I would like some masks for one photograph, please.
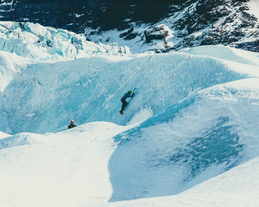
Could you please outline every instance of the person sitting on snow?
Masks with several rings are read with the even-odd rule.
[[[123,95],[122,99],[121,97],[122,106],[121,110],[119,112],[122,116],[123,114],[123,112],[128,103],[127,103],[126,99],[130,97],[132,98],[134,94],[134,91],[133,94],[131,90],[129,91]]]
[[[71,123],[68,127],[68,129],[73,128],[78,126],[74,124],[74,120],[71,120]]]

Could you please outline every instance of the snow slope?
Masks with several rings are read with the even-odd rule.
[[[99,206],[106,207],[115,207],[122,206],[126,207],[137,206],[167,206],[189,206],[198,207],[202,206],[219,207],[225,206],[234,207],[240,207],[249,206],[254,207],[258,205],[258,180],[259,182],[258,171],[259,162],[258,157],[248,162],[216,177],[194,187],[187,191],[177,195],[171,196],[154,198],[134,200],[135,201],[128,201],[118,202],[101,205]]]
[[[138,154],[126,154],[127,156],[119,157],[118,151],[127,149],[124,144],[117,145],[113,138],[116,134],[125,133],[125,131],[134,129],[134,125],[125,127],[103,122],[93,122],[78,127],[74,129],[52,134],[41,135],[25,133],[15,135],[0,141],[1,148],[0,153],[0,178],[1,184],[0,191],[1,195],[0,202],[1,207],[8,207],[17,206],[22,207],[39,206],[48,206],[52,207],[59,206],[164,206],[172,206],[172,203],[177,206],[252,206],[256,206],[258,202],[258,187],[259,179],[257,171],[259,161],[258,156],[254,159],[200,184],[182,193],[165,197],[160,195],[162,190],[179,187],[191,181],[187,180],[176,180],[185,178],[185,174],[176,174],[174,167],[168,163],[150,166],[150,162],[143,161],[143,154],[148,152],[147,156],[153,161],[161,159],[161,155],[169,154],[163,143],[168,142],[172,137],[172,129],[165,127],[173,124],[164,124],[164,126],[158,125],[156,131],[169,137],[162,136],[155,140],[150,136],[151,140],[146,139],[145,150],[143,146],[143,139],[146,135],[141,137],[140,146],[127,144],[130,149],[139,148],[145,152],[134,151]],[[147,191],[139,191],[133,201],[109,202],[113,194],[118,193],[113,177],[119,168],[128,172],[121,175],[118,180],[123,192],[132,190],[132,183]],[[204,171],[202,176],[207,177],[222,169],[222,163],[216,163]],[[123,158],[124,162],[118,162],[114,169],[110,166],[116,156],[117,161]],[[245,143],[248,154],[252,143],[247,139]],[[152,152],[165,150],[158,158]],[[197,184],[200,176],[196,176],[190,184]],[[151,188],[154,183],[159,180],[160,188]],[[128,201],[128,194],[120,199]],[[180,145],[179,140],[173,144]],[[172,177],[167,176],[171,170]],[[132,165],[132,159],[137,163]],[[152,190],[152,196],[147,195]],[[136,182],[141,177],[141,182]],[[188,155],[188,149],[185,154]],[[227,165],[227,159],[224,164]]]
[[[61,206],[171,206],[173,202],[178,206],[257,206],[258,185],[259,179],[254,170],[258,168],[259,122],[259,54],[221,46],[205,46],[164,54],[142,54],[126,56],[97,56],[56,62],[32,60],[4,52],[0,54],[4,62],[3,77],[9,77],[5,83],[1,83],[2,93],[0,97],[0,117],[4,124],[0,125],[0,184],[0,207]],[[130,101],[123,117],[118,112],[121,106],[120,99],[125,92],[137,87],[136,95]],[[78,127],[71,130],[66,130],[71,118],[75,120]]]
[[[252,14],[257,18],[259,19],[259,4],[258,0],[251,0],[247,2],[248,5]]]
[[[84,206],[88,204],[103,203],[108,202],[112,192],[112,187],[109,181],[108,162],[111,155],[115,147],[112,137],[130,127],[123,127],[108,123],[99,122],[97,123],[90,123],[72,130],[54,134],[41,135],[25,133],[19,134],[0,140],[0,158],[1,162],[0,169],[0,181],[1,185],[0,190],[0,207],[21,206]]]

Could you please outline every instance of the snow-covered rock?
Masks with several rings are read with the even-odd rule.
[[[111,44],[115,42],[122,46],[127,46],[134,53],[145,52],[149,50],[160,52],[165,52],[169,50],[176,50],[203,45],[217,45],[222,44],[257,52],[259,51],[258,42],[258,16],[259,6],[257,0],[232,1],[233,0],[189,0],[167,1],[141,1],[136,0],[126,1],[119,4],[114,0],[101,2],[97,0],[71,2],[68,0],[58,0],[54,2],[45,2],[18,0],[20,1],[5,1],[0,3],[0,7],[3,11],[0,17],[1,20],[8,20],[20,22],[30,22],[39,23],[46,26],[51,25],[57,28],[61,28],[73,31],[79,34],[84,34],[87,40],[94,42],[100,42],[104,44]],[[168,27],[167,31],[172,31],[174,35],[166,40],[167,44],[164,45],[163,33],[158,34],[157,27],[162,24]]]

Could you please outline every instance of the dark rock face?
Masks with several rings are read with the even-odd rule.
[[[258,19],[249,13],[249,9],[246,4],[247,1],[211,0],[207,0],[203,1],[197,1],[195,11],[187,14],[187,17],[175,22],[175,26],[171,27],[178,30],[176,35],[178,38],[182,38],[179,43],[174,46],[173,49],[180,49],[186,47],[204,45],[215,45],[219,44],[228,45],[239,48],[252,51],[259,51],[256,45],[257,40],[250,42],[245,40],[245,36],[249,33],[249,36],[258,39],[258,32],[253,30],[259,28]],[[182,28],[183,29],[182,25],[187,25],[187,33],[185,32],[183,36]],[[202,33],[199,35],[193,35],[198,32]]]
[[[170,11],[169,6],[172,4],[181,4],[187,0],[169,0],[165,1],[161,0],[160,1],[156,0],[125,0],[121,1],[115,0],[85,0],[87,1],[78,0],[4,0],[0,8],[5,11],[0,20],[5,21],[25,21],[36,22],[46,26],[52,26],[58,28],[64,28],[78,33],[82,33],[85,27],[90,27],[94,29],[100,27],[102,31],[110,30],[115,28],[124,29],[127,27],[127,22],[123,21],[130,17],[131,21],[138,22],[152,23],[156,22]]]
[[[162,41],[167,48],[163,48],[163,51],[174,50],[202,45],[212,45],[221,44],[253,51],[259,52],[258,43],[258,30],[259,26],[258,19],[249,13],[249,8],[246,3],[249,0],[125,0],[121,1],[115,0],[89,0],[85,1],[77,0],[72,1],[68,0],[5,0],[0,3],[1,14],[0,21],[13,21],[22,22],[27,21],[41,24],[45,26],[52,26],[56,28],[63,28],[78,33],[84,33],[87,39],[93,41],[99,41],[105,43],[112,43],[114,37],[104,32],[115,30],[117,31],[118,38],[130,45],[141,42],[142,46],[147,45],[146,50],[157,50],[157,42]],[[157,26],[166,20],[166,24],[174,34],[174,46],[169,48],[164,35],[165,31],[158,31]],[[250,40],[245,40],[248,35]],[[146,27],[143,29],[137,29],[141,27]]]

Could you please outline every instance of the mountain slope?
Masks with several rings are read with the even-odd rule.
[[[15,1],[6,0],[1,3],[2,11],[2,15],[1,20],[8,20],[20,22],[28,21],[41,24],[45,26],[52,26],[84,34],[88,40],[105,43],[111,43],[118,42],[120,46],[128,46],[133,53],[137,53],[149,50],[154,50],[158,52],[164,52],[170,50],[178,50],[182,48],[203,45],[213,45],[222,44],[255,52],[259,51],[258,44],[258,14],[257,12],[259,7],[255,0],[246,1],[246,0],[237,1],[227,0],[179,0],[179,1],[129,0],[119,3],[113,0],[103,1],[96,0],[86,1],[57,1],[53,2],[45,1],[27,1],[23,0]],[[175,36],[169,35],[167,34],[171,33]]]

